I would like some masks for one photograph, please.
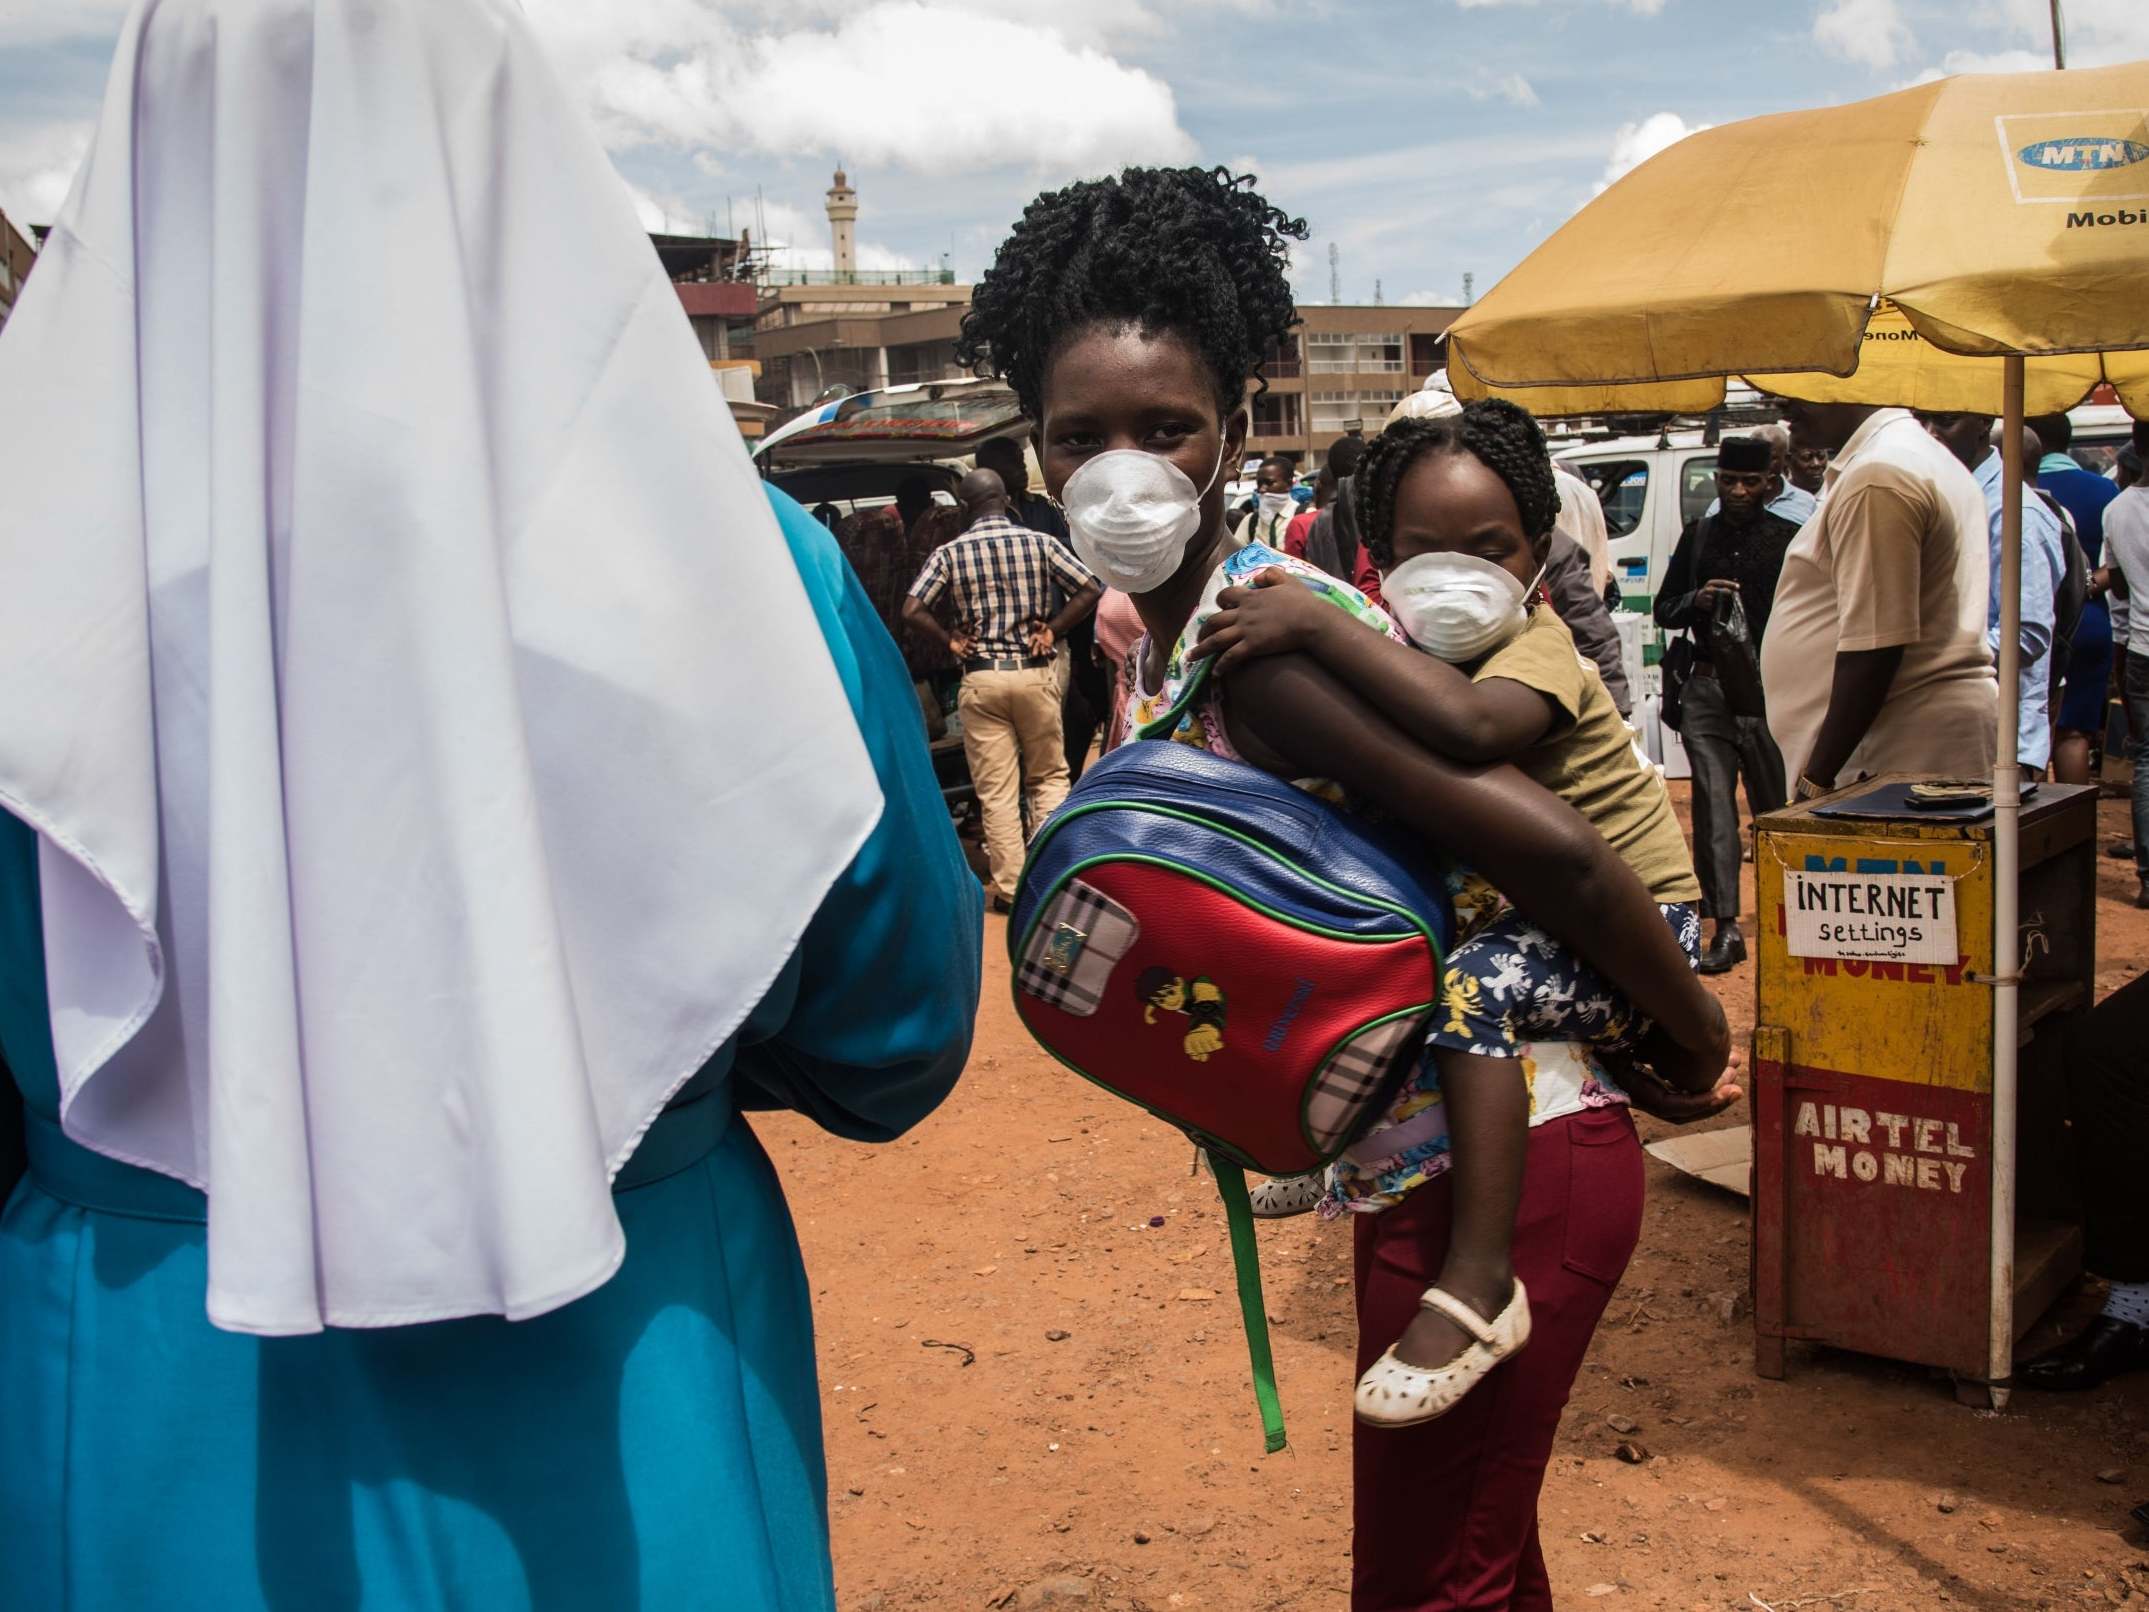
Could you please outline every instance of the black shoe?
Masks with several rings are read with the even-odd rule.
[[[991,897],[989,903],[991,912],[997,915],[1011,915],[1013,911],[1013,903],[1006,898],[995,895]]]
[[[2072,1341],[2018,1368],[2014,1380],[2018,1386],[2051,1391],[2077,1391],[2095,1388],[2113,1377],[2149,1367],[2149,1329],[2100,1314]]]
[[[2137,909],[2149,909],[2149,878],[2145,878],[2140,881],[2134,905]]]
[[[1699,972],[1704,975],[1724,974],[1747,959],[1747,948],[1742,933],[1737,926],[1728,924],[1719,928],[1715,936],[1704,950],[1699,966]]]
[[[2131,861],[2135,859],[2135,845],[2130,841],[2109,843],[2104,849],[2104,855],[2112,860]]]

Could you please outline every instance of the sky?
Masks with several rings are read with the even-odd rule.
[[[652,228],[727,234],[760,218],[790,266],[826,267],[831,253],[822,196],[839,161],[860,195],[860,267],[952,267],[965,282],[979,274],[1025,203],[1039,191],[1132,163],[1222,163],[1259,176],[1264,194],[1312,228],[1293,265],[1301,302],[1330,301],[1330,247],[1336,248],[1343,302],[1458,303],[1468,273],[1480,294],[1575,210],[1628,169],[1695,128],[1759,114],[1857,100],[1949,72],[2039,69],[2051,61],[2047,0],[524,0]],[[85,147],[125,5],[111,0],[0,0],[0,209],[24,224],[53,216]],[[2149,0],[2067,0],[2069,66],[2149,58]]]

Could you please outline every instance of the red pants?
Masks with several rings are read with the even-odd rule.
[[[1531,1130],[1514,1242],[1514,1270],[1529,1292],[1533,1332],[1527,1347],[1497,1368],[1443,1418],[1405,1430],[1354,1428],[1354,1612],[1546,1612],[1553,1604],[1538,1535],[1537,1504],[1559,1419],[1599,1318],[1640,1236],[1644,1176],[1638,1139],[1625,1109],[1602,1109],[1552,1121]],[[1360,1372],[1402,1334],[1438,1273],[1448,1241],[1453,1188],[1444,1176],[1382,1213],[1355,1218]]]

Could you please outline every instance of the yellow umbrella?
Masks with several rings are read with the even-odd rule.
[[[1844,377],[1820,370],[1744,374],[1750,386],[1811,402],[1888,404],[1935,412],[2004,413],[2003,366],[1988,358],[1955,354],[1924,340],[1903,310],[1884,300],[1869,318],[1860,343],[1856,370]],[[1725,376],[1625,384],[1524,386],[1493,386],[1469,370],[1460,350],[1450,347],[1450,383],[1461,397],[1501,396],[1545,417],[1661,412],[1699,415],[1725,401]],[[2113,351],[2028,358],[2025,363],[2025,412],[2032,416],[2065,411],[2078,405],[2099,382],[2111,384],[2130,413],[2149,418],[2149,351]],[[2144,231],[2143,248],[2149,252],[2149,230]]]
[[[2149,345],[2149,62],[2090,71],[1953,77],[1853,105],[1758,118],[1695,133],[1639,167],[1583,209],[1450,327],[1451,382],[1518,388],[1636,383],[1798,370],[1848,376],[1858,369],[1867,322],[1885,298],[1933,345],[1966,356],[2088,354]]]
[[[1579,398],[1601,407],[1689,409],[1727,374],[1815,400],[1901,404],[2004,415],[2003,590],[1995,778],[1994,1168],[1989,1376],[1998,1385],[2011,1373],[2018,941],[2018,710],[2021,421],[2033,374],[2041,405],[2067,406],[2101,378],[2144,414],[2149,297],[2149,62],[2095,70],[1951,78],[1843,107],[1759,118],[1696,133],[1645,163],[1583,209],[1449,329],[1449,379],[1460,397],[1496,389],[1548,414]]]

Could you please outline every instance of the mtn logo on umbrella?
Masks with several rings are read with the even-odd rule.
[[[1995,120],[2005,171],[2014,200],[2019,203],[2082,206],[2149,201],[2149,107],[2121,108],[2003,115]]]
[[[2149,145],[2129,139],[2087,136],[2070,136],[2036,141],[2021,148],[2017,154],[2022,162],[2032,167],[2055,172],[2102,172],[2126,167],[2149,159]]]

